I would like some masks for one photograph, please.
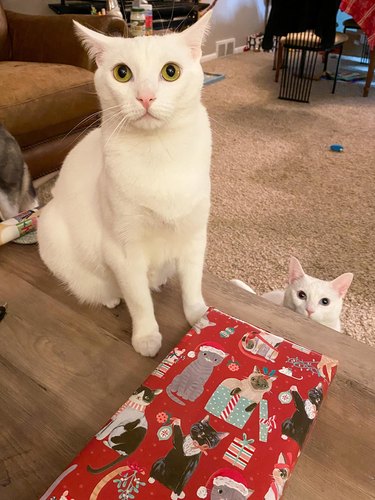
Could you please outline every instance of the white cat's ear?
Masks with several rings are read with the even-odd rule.
[[[202,55],[202,45],[206,38],[209,31],[210,22],[212,14],[212,11],[210,10],[200,18],[197,22],[187,29],[180,34],[184,39],[187,45],[190,47],[192,55],[194,59],[200,59]]]
[[[289,284],[293,283],[297,280],[301,278],[305,275],[304,271],[298,259],[292,256],[290,259],[289,268]]]
[[[346,294],[352,282],[354,276],[353,273],[344,273],[335,279],[330,283],[333,289],[339,294],[341,298],[345,297]]]
[[[254,368],[253,372],[256,373],[261,373],[258,367],[256,366],[254,366]]]
[[[73,20],[74,26],[75,31],[82,44],[87,51],[90,58],[96,62],[99,66],[102,56],[104,52],[109,45],[109,37],[106,36],[90,29]]]

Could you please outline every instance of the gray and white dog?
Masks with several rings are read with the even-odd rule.
[[[11,218],[21,212],[38,206],[38,200],[30,176],[27,165],[24,161],[21,150],[16,140],[5,128],[1,123],[0,125],[0,219],[5,220]]]

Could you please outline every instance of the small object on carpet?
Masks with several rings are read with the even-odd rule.
[[[338,144],[334,144],[330,146],[330,150],[334,152],[343,152],[344,149],[342,145]]]
[[[226,75],[222,74],[210,73],[204,72],[204,85],[212,84],[224,79]]]

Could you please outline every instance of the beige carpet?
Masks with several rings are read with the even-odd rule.
[[[207,268],[224,279],[239,278],[247,282],[260,293],[285,285],[290,254],[298,257],[308,274],[324,279],[332,279],[344,272],[353,272],[355,277],[346,299],[342,320],[345,333],[375,346],[375,271],[374,260],[375,236],[375,88],[369,98],[361,98],[362,85],[338,82],[335,96],[331,94],[332,82],[322,81],[314,82],[309,104],[278,100],[278,85],[273,81],[272,54],[249,52],[204,63],[205,71],[225,73],[226,79],[204,89],[204,100],[212,120],[213,135],[212,196],[212,212],[209,228]],[[341,143],[346,150],[342,153],[331,153],[328,147],[334,143]]]

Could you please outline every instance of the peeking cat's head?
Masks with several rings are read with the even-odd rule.
[[[109,37],[91,30],[75,22],[76,31],[91,58],[97,63],[97,70],[95,74],[95,84],[103,110],[111,108],[110,114],[118,113],[117,118],[112,120],[118,125],[122,119],[125,125],[147,130],[160,128],[167,124],[173,126],[186,119],[188,112],[193,112],[200,101],[201,90],[203,83],[203,71],[200,64],[201,46],[208,28],[211,12],[207,12],[192,26],[183,32],[157,36],[129,38]]]
[[[269,391],[272,387],[272,383],[277,377],[270,377],[262,373],[257,366],[254,366],[253,373],[248,377],[251,387],[256,391],[265,392]]]
[[[130,401],[139,405],[146,406],[150,404],[156,396],[160,394],[162,391],[162,389],[157,389],[153,390],[145,386],[141,385],[138,389],[136,389],[130,397],[129,399]]]
[[[289,285],[286,290],[284,304],[291,308],[296,312],[309,317],[320,323],[328,325],[333,323],[338,320],[341,312],[344,297],[352,281],[353,277],[353,273],[346,273],[341,275],[332,281],[325,281],[306,275],[300,263],[295,257],[291,257],[289,268]]]
[[[227,437],[229,433],[225,432],[219,432],[214,429],[209,423],[209,416],[207,415],[204,419],[192,425],[190,432],[192,439],[197,441],[201,445],[205,444],[212,448],[216,447],[223,438]]]

